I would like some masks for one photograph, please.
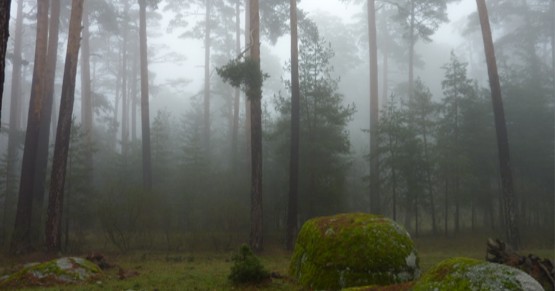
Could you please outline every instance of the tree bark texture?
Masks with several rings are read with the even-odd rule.
[[[80,46],[81,26],[83,11],[83,0],[73,0],[72,5],[69,28],[67,49],[65,63],[58,123],[56,135],[49,196],[47,214],[47,219],[45,231],[46,247],[49,252],[57,252],[61,250],[62,217],[63,211],[63,201],[66,172],[66,167],[68,158],[74,101],[74,96],[79,50]]]
[[[262,132],[261,87],[256,90],[248,90],[251,92],[257,92],[247,97],[250,101],[251,121],[251,218],[250,245],[253,250],[258,251],[263,250],[263,219],[262,196]],[[252,45],[250,49],[250,58],[257,63],[258,72],[260,70],[260,54],[259,19],[259,0],[250,0],[250,24]]]
[[[286,247],[289,251],[293,249],[297,232],[298,202],[299,165],[300,124],[300,93],[299,70],[298,43],[297,6],[297,0],[290,0],[290,18],[291,40],[291,127],[290,150],[289,194],[288,198],[287,217],[286,243]]]
[[[501,180],[501,185],[504,208],[505,234],[509,243],[517,250],[521,244],[518,226],[518,215],[516,205],[510,157],[508,137],[504,112],[501,93],[501,88],[497,68],[494,48],[488,14],[485,0],[476,0],[481,26],[489,78],[497,139],[498,150]]]
[[[251,148],[250,150],[251,140],[251,119],[250,102],[249,97],[245,95],[245,135],[246,139],[245,143],[246,147],[245,148],[246,158],[247,172],[250,171],[250,164],[251,166],[250,156]],[[251,29],[250,16],[250,0],[245,0],[245,52],[246,55],[250,55],[250,48],[252,41],[251,37],[252,37]]]
[[[35,209],[40,210],[33,213],[34,225],[42,226],[43,221],[43,211],[45,192],[45,186],[47,170],[50,139],[50,127],[52,114],[53,104],[54,87],[56,70],[59,33],[60,0],[51,0],[50,14],[47,55],[44,84],[43,97],[43,104],[40,123],[38,147],[36,166],[36,170],[34,200]],[[41,237],[40,227],[35,230],[37,236]]]
[[[10,248],[11,253],[19,253],[29,251],[32,243],[31,239],[33,202],[33,196],[35,184],[36,169],[35,166],[36,161],[41,117],[43,102],[43,91],[44,77],[46,62],[48,27],[48,18],[49,0],[37,0],[37,24],[35,54],[35,60],[33,72],[33,78],[29,106],[27,126],[22,164],[19,193],[15,222]]]
[[[151,156],[150,129],[149,106],[149,91],[148,70],[147,47],[146,20],[146,0],[139,0],[140,12],[140,52],[141,74],[141,116],[142,138],[143,180],[143,188],[148,191],[152,190],[152,179]]]
[[[378,130],[379,122],[379,107],[378,84],[378,70],[377,47],[376,17],[375,12],[375,0],[368,0],[367,2],[369,46],[369,58],[370,70],[369,74],[370,78],[369,82],[370,86],[370,125],[369,123],[370,132],[370,212],[377,214],[381,212],[379,187],[379,165],[378,138],[379,134]]]
[[[11,0],[3,0],[1,4],[0,15],[0,42],[1,40],[0,47],[0,116],[1,118],[2,100],[3,93],[5,74],[5,58],[7,49],[7,45],[9,37],[9,28],[11,5]]]
[[[410,0],[410,14],[409,49],[409,76],[408,83],[409,81],[408,88],[409,103],[410,105],[414,95],[414,49],[416,40],[415,33],[416,28],[415,19],[415,7],[414,0]]]
[[[6,197],[4,202],[3,223],[3,227],[2,234],[7,238],[13,225],[13,207],[15,203],[16,181],[16,164],[18,161],[18,132],[21,128],[20,119],[21,121],[21,105],[22,101],[21,90],[22,62],[22,42],[23,20],[23,0],[18,0],[17,6],[15,30],[14,43],[14,50],[12,64],[11,97],[10,104],[10,114],[8,142],[8,147],[7,151],[8,155],[6,172],[7,176],[6,183]]]

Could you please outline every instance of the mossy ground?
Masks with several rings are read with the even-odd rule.
[[[100,279],[101,284],[92,283],[84,285],[71,285],[46,288],[29,288],[21,290],[33,291],[46,290],[50,291],[91,290],[163,290],[304,290],[291,279],[272,279],[272,282],[258,286],[245,286],[235,287],[231,285],[227,278],[232,264],[231,252],[202,252],[198,253],[184,252],[170,254],[159,252],[137,252],[124,255],[119,255],[115,253],[104,253],[111,263],[117,264],[126,270],[137,270],[140,275],[123,280],[118,279],[117,268],[106,271],[104,277]],[[485,246],[487,235],[467,235],[463,234],[456,238],[434,237],[419,237],[414,239],[416,247],[419,251],[422,273],[439,262],[450,257],[462,256],[480,259],[485,258]],[[283,275],[287,274],[291,253],[284,251],[280,245],[266,246],[266,251],[259,256],[263,265],[271,272],[277,272]],[[525,254],[532,253],[542,257],[554,259],[555,253],[552,244],[535,242],[534,244],[527,244],[521,252]],[[11,269],[14,265],[22,262],[0,256],[0,276]],[[25,262],[35,261],[35,257],[22,259]],[[404,289],[364,289],[362,290],[406,290]]]

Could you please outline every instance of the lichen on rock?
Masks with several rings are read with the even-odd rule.
[[[25,266],[19,271],[0,280],[0,289],[7,288],[18,288],[30,286],[50,286],[60,284],[72,284],[91,281],[97,278],[102,273],[97,265],[85,259],[76,257],[65,257],[37,264],[29,264]]]
[[[418,255],[409,234],[399,225],[393,221],[382,216],[360,213],[351,213],[332,216],[315,218],[307,221],[299,232],[289,270],[290,274],[297,279],[300,284],[311,289],[339,289],[352,286],[377,285],[388,285],[413,280],[419,277]]]
[[[470,290],[493,291],[499,290],[530,291],[540,291],[545,289],[534,279],[523,271],[504,265],[467,258],[459,257],[444,260],[433,267],[423,275],[421,279],[416,282],[413,289],[415,291],[440,290],[450,290],[455,291]]]

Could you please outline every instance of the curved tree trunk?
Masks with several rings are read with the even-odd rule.
[[[489,78],[491,90],[492,101],[496,131],[499,158],[501,179],[502,196],[504,207],[505,232],[508,242],[517,250],[520,246],[520,236],[518,226],[518,215],[517,211],[513,184],[512,171],[510,164],[509,144],[502,100],[500,83],[497,69],[496,60],[492,37],[487,8],[484,0],[476,0],[481,26]]]
[[[49,28],[47,56],[45,73],[43,103],[40,124],[38,147],[36,166],[36,172],[35,182],[36,186],[34,190],[34,209],[38,210],[33,212],[33,225],[38,226],[34,231],[33,236],[42,236],[41,229],[44,220],[43,211],[45,192],[45,188],[50,140],[50,129],[53,106],[54,88],[56,69],[58,48],[59,30],[60,6],[60,0],[51,0],[51,11]]]
[[[18,201],[14,229],[10,247],[10,253],[18,253],[28,251],[32,243],[31,239],[33,203],[33,196],[35,185],[37,151],[42,107],[44,77],[46,62],[48,27],[48,14],[49,0],[37,0],[37,25],[35,55],[35,60],[31,93],[23,157]]]
[[[66,167],[69,149],[73,109],[75,85],[80,43],[81,26],[83,11],[83,0],[73,0],[69,28],[68,41],[64,71],[58,123],[57,129],[51,178],[50,191],[48,204],[46,230],[45,234],[46,240],[46,247],[49,252],[57,252],[61,250],[62,217],[63,209],[63,200],[66,172]]]
[[[299,70],[298,45],[297,10],[297,0],[290,0],[290,17],[291,39],[291,128],[290,151],[290,161],[289,190],[287,214],[286,247],[289,251],[293,249],[297,230],[298,204],[299,161],[300,120],[300,93]]]

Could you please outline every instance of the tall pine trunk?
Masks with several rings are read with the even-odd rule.
[[[139,0],[140,12],[140,52],[141,74],[141,117],[142,139],[143,181],[143,188],[148,191],[152,190],[152,179],[151,156],[150,129],[149,106],[149,91],[148,70],[147,47],[146,20],[146,0]]]
[[[300,123],[300,93],[299,70],[298,43],[297,8],[297,0],[290,0],[290,18],[291,40],[291,127],[290,150],[289,197],[288,198],[287,219],[286,242],[286,247],[289,251],[293,249],[297,230],[298,204],[299,163]]]
[[[411,104],[414,94],[414,49],[416,40],[415,31],[416,30],[415,23],[415,7],[414,0],[410,0],[410,17],[409,40],[409,69],[408,88],[409,104]]]
[[[69,149],[74,100],[74,95],[80,43],[81,26],[83,11],[83,0],[73,0],[69,27],[68,40],[60,104],[59,117],[56,135],[49,196],[47,214],[46,230],[45,234],[47,251],[52,252],[59,252],[61,248],[63,201],[67,162]]]
[[[7,45],[9,37],[9,28],[11,5],[11,0],[3,0],[1,4],[0,15],[0,26],[1,24],[0,33],[0,116],[1,118],[2,100],[3,93],[5,74],[5,58],[7,49]]]
[[[251,118],[250,101],[249,96],[245,95],[245,125],[244,123],[245,129],[245,143],[246,163],[246,167],[247,171],[250,171],[251,162],[250,158],[251,148],[250,150],[251,142]],[[252,35],[251,33],[250,12],[250,0],[245,0],[245,44],[246,50],[245,54],[248,55],[250,54],[250,49],[252,41],[251,39]]]
[[[234,172],[238,172],[238,166],[237,168],[238,160],[238,143],[239,121],[240,99],[240,88],[235,88],[234,91],[233,109],[232,132],[231,143],[232,141],[232,169]],[[240,0],[236,0],[235,12],[235,16],[236,48],[236,53],[238,56],[241,52],[241,29]]]
[[[33,196],[35,185],[37,148],[38,144],[41,117],[43,102],[43,88],[46,63],[48,28],[48,18],[49,0],[37,0],[37,24],[35,54],[35,62],[33,72],[33,76],[25,142],[23,157],[18,201],[13,235],[11,240],[10,253],[27,252],[32,245],[31,239],[33,203]]]
[[[15,30],[13,59],[12,62],[12,70],[9,129],[7,154],[6,181],[6,194],[4,202],[3,223],[3,229],[1,234],[7,240],[10,230],[13,225],[13,220],[16,186],[16,164],[18,161],[18,132],[21,128],[20,119],[21,121],[21,105],[23,97],[21,95],[22,56],[22,42],[23,20],[23,0],[18,0],[17,6]]]
[[[262,120],[261,99],[262,97],[261,88],[249,88],[247,96],[250,101],[251,121],[251,218],[250,245],[253,250],[260,251],[263,249],[263,219],[262,196]],[[256,63],[256,70],[260,71],[260,63],[259,4],[259,0],[250,0],[250,24],[252,45],[250,49],[250,59]]]
[[[485,0],[476,0],[481,25],[486,59],[492,99],[497,140],[502,190],[502,195],[504,207],[505,234],[507,240],[515,249],[519,249],[521,244],[518,226],[518,213],[517,213],[510,158],[508,137],[502,99],[501,92],[501,88],[497,68],[494,48],[488,14]]]
[[[137,88],[138,72],[137,65],[139,61],[138,58],[138,50],[135,48],[133,51],[133,58],[131,72],[131,88],[130,92],[131,96],[131,125],[131,141],[134,142],[137,140],[137,110]]]
[[[381,213],[379,187],[379,161],[378,142],[379,112],[378,79],[377,41],[375,6],[375,0],[368,0],[367,2],[369,46],[369,56],[370,70],[369,74],[370,78],[369,82],[370,86],[370,121],[369,125],[370,131],[370,210],[373,213]]]
[[[122,28],[123,32],[122,49],[122,102],[121,141],[121,146],[123,159],[125,164],[127,163],[128,146],[129,130],[129,108],[128,85],[128,67],[127,63],[128,57],[127,45],[128,39],[128,18],[129,2],[126,1],[124,5],[123,18],[123,24]]]
[[[210,151],[210,131],[211,127],[210,108],[211,97],[210,90],[210,74],[211,32],[211,0],[205,0],[205,37],[204,42],[205,48],[204,71],[204,117],[203,138],[203,142],[206,152],[209,153]]]
[[[33,212],[33,224],[38,226],[33,236],[42,236],[41,228],[44,220],[43,211],[45,192],[46,175],[47,171],[50,140],[50,128],[52,116],[54,88],[57,60],[59,32],[60,4],[60,0],[51,0],[49,32],[48,37],[48,44],[43,95],[43,102],[40,125],[38,147],[36,166],[36,172],[35,182],[36,186],[34,190],[34,209],[39,210]]]
[[[85,167],[92,170],[88,173],[91,175],[93,166],[93,157],[91,152],[93,136],[93,105],[91,84],[90,53],[90,43],[89,20],[89,1],[85,1],[83,9],[83,23],[81,45],[82,45],[80,58],[81,72],[81,122],[85,136],[85,143],[87,148],[85,152]],[[92,176],[87,177],[87,183],[90,183]]]

